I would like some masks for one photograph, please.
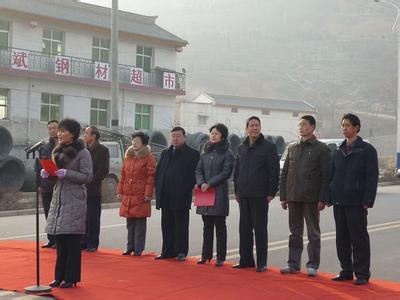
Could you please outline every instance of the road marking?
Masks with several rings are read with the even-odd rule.
[[[375,228],[400,224],[400,221],[394,221],[385,223],[370,225],[368,226],[368,230],[370,231]],[[286,240],[277,241],[268,243],[268,245],[269,247],[278,245],[283,244],[287,244],[288,242],[287,238]],[[333,231],[332,232],[322,233],[321,235],[321,239],[322,239],[329,236],[335,236],[337,232]],[[239,251],[239,248],[235,248],[237,249],[231,249],[227,250],[227,253],[235,253]],[[308,241],[307,237],[305,235],[303,238],[304,243],[307,243]]]
[[[370,233],[382,231],[391,229],[400,228],[400,222],[389,222],[387,226],[381,226],[386,224],[379,224],[368,226],[368,232]],[[288,247],[288,240],[283,240],[281,241],[273,242],[268,244],[268,252],[273,251],[285,249],[289,248]],[[324,233],[324,237],[323,238],[321,234],[321,241],[325,241],[334,240],[336,239],[335,232]],[[226,260],[240,258],[240,255],[238,254],[239,250],[237,249],[231,249],[233,250],[228,250],[227,253],[234,253],[236,254],[226,256]],[[308,240],[304,240],[304,245],[308,244]],[[278,245],[280,244],[285,244],[279,246],[271,247],[269,246]]]

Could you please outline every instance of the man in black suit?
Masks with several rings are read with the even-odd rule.
[[[188,252],[189,236],[189,211],[191,207],[192,197],[192,193],[195,183],[195,170],[200,156],[199,152],[189,147],[185,142],[185,130],[181,127],[175,127],[170,131],[171,146],[167,149],[163,151],[157,165],[155,182],[156,198],[156,208],[161,210],[161,222],[163,242],[161,254],[155,259],[161,259],[177,257],[180,262],[185,260]]]

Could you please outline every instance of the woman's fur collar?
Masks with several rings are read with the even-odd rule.
[[[125,158],[132,157],[143,158],[150,154],[151,153],[151,149],[149,145],[146,145],[141,151],[137,152],[134,151],[132,146],[130,146],[127,150],[125,154]]]
[[[207,143],[204,149],[204,152],[207,153],[213,152],[214,150],[218,152],[224,152],[228,150],[229,148],[229,143],[226,139],[222,139],[221,142],[214,144],[213,144],[210,142]]]
[[[69,163],[77,156],[80,151],[86,148],[85,142],[81,139],[79,139],[68,145],[58,144],[58,145],[53,151],[53,159],[55,162],[58,168],[63,168]]]

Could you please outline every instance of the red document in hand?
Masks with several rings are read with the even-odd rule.
[[[49,159],[40,159],[39,161],[43,169],[48,172],[50,176],[56,176],[55,172],[59,169],[58,168],[55,164],[53,160]]]
[[[195,196],[194,206],[214,206],[215,204],[215,189],[213,188],[209,188],[206,192],[202,192],[202,190],[198,188],[195,190],[194,196]]]

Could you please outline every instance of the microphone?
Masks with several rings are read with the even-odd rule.
[[[41,141],[32,146],[25,149],[25,151],[27,155],[33,152],[34,152],[39,149],[44,145],[45,145],[46,142],[45,141]]]

